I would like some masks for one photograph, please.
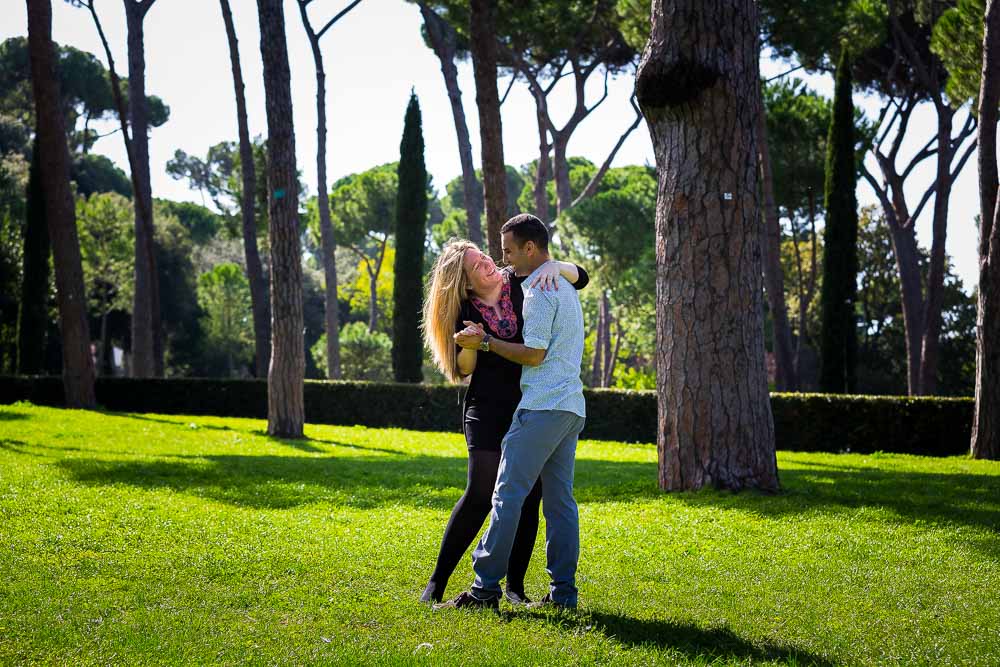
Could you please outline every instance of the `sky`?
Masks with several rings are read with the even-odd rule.
[[[416,92],[422,109],[426,165],[438,190],[461,173],[455,128],[438,59],[422,41],[419,9],[403,0],[364,0],[325,34],[321,42],[327,76],[328,170],[330,184],[342,176],[398,159],[404,114],[411,90]],[[145,26],[147,92],[161,97],[170,107],[170,121],[150,133],[151,186],[155,197],[202,202],[201,194],[167,175],[165,165],[177,148],[204,158],[210,145],[237,138],[237,122],[228,47],[219,4],[214,0],[157,0],[147,15]],[[316,191],[316,98],[313,60],[295,1],[284,0],[298,166],[311,193]],[[600,164],[635,116],[628,99],[634,83],[631,75],[610,79],[608,98],[575,130],[568,151]],[[968,292],[977,282],[977,234],[974,221],[978,208],[975,153],[955,183],[950,204],[947,250]],[[245,82],[251,135],[266,135],[266,119],[255,0],[231,0]],[[537,158],[538,139],[534,105],[524,82],[516,82],[502,108],[505,161],[515,167]],[[88,12],[60,0],[53,0],[53,37],[57,42],[95,53],[106,65],[104,51]],[[95,0],[120,75],[127,72],[124,11],[118,0]],[[459,78],[475,162],[479,164],[478,120],[471,63],[459,63]],[[649,133],[644,123],[631,134],[612,165],[655,164]],[[930,107],[918,110],[911,121],[911,139],[902,147],[900,163],[918,150],[934,133],[935,115]],[[0,40],[26,34],[26,10],[24,2],[1,0]],[[569,117],[576,98],[567,79],[550,95],[550,108],[558,127]],[[933,177],[934,160],[928,160],[910,177],[907,198],[913,207]],[[348,4],[348,0],[313,0],[309,13],[317,29]],[[93,151],[107,156],[128,171],[121,137],[113,133],[97,142]],[[832,96],[833,81],[830,76],[808,75],[793,73],[822,94]],[[930,247],[930,204],[917,222],[918,240]],[[877,117],[880,100],[855,94],[855,102],[871,118]],[[788,71],[788,63],[764,58],[760,66],[765,77]],[[861,206],[878,202],[866,182],[859,181],[858,199]],[[588,104],[598,100],[603,90],[603,79],[594,75],[588,89]],[[508,77],[497,82],[501,93],[507,89]],[[115,128],[110,121],[97,127],[104,132]],[[955,124],[960,127],[967,111],[961,111]]]

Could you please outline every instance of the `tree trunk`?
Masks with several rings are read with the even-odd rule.
[[[92,408],[96,406],[94,383],[95,373],[90,347],[90,338],[81,258],[75,218],[75,205],[70,184],[70,160],[57,75],[55,47],[51,36],[52,12],[50,0],[27,0],[29,49],[32,85],[37,121],[37,144],[46,218],[53,251],[62,344],[62,371],[66,405],[72,408]]]
[[[573,199],[570,184],[567,151],[568,136],[561,133],[554,137],[553,148],[554,176],[556,185],[557,215],[563,213],[571,207]]]
[[[148,103],[145,92],[144,22],[145,14],[152,2],[137,3],[133,0],[124,0],[127,28],[129,91],[128,108],[133,157],[132,171],[135,188],[133,200],[135,209],[135,271],[132,330],[133,377],[163,376],[163,345],[159,307],[159,289],[154,246],[154,229],[148,146]]]
[[[924,309],[917,243],[913,226],[902,228],[897,224],[889,223],[890,237],[896,261],[897,271],[900,279],[901,305],[903,313],[907,360],[907,372],[908,394],[919,395],[920,360],[923,335],[922,326],[923,310]]]
[[[708,485],[735,490],[751,487],[772,491],[778,489],[773,420],[769,403],[763,334],[762,277],[755,129],[758,100],[757,6],[750,0],[707,5],[695,0],[653,0],[652,33],[639,69],[635,90],[652,136],[658,171],[658,196],[656,213],[658,442],[660,487],[667,490],[692,490]]]
[[[305,364],[303,330],[302,273],[298,213],[298,190],[290,79],[282,0],[258,0],[260,47],[263,63],[268,133],[268,164],[269,224],[271,263],[272,349],[268,378],[268,433],[273,436],[299,438],[303,437],[304,413],[304,376]]]
[[[780,258],[781,232],[778,212],[774,197],[774,189],[768,142],[766,118],[763,101],[762,83],[758,83],[759,111],[756,121],[758,158],[762,185],[764,226],[764,277],[769,307],[772,318],[773,343],[776,366],[776,390],[781,391],[796,391],[799,387],[793,352],[784,291],[784,278]]]
[[[980,265],[977,329],[976,405],[974,417],[970,452],[974,458],[1000,460],[1000,220],[997,207],[998,193],[997,140],[998,106],[1000,102],[1000,0],[989,0],[986,7],[982,78],[979,99],[979,169],[981,212],[979,251]]]
[[[548,127],[542,110],[536,108],[536,114],[539,136],[539,158],[533,188],[535,211],[535,216],[544,222],[551,230],[548,193],[547,186],[551,178],[551,161],[549,153],[551,148],[548,138]]]
[[[455,60],[457,51],[457,36],[453,28],[430,8],[427,3],[420,1],[419,5],[433,50],[439,59],[450,103],[457,136],[463,183],[463,193],[467,217],[469,240],[482,247],[483,238],[480,220],[482,212],[482,187],[475,174],[470,137],[461,97]]]
[[[325,281],[325,314],[327,373],[328,379],[339,379],[341,375],[340,363],[339,330],[338,280],[335,260],[336,244],[330,210],[326,168],[326,143],[327,142],[325,72],[319,38],[313,29],[307,15],[306,6],[303,2],[298,2],[301,18],[309,40],[314,61],[316,80],[317,133],[317,200],[321,235],[322,259]]]
[[[942,316],[946,254],[945,249],[947,229],[948,209],[952,184],[951,166],[952,158],[951,139],[953,110],[943,103],[937,105],[938,121],[937,143],[938,147],[935,197],[932,226],[932,242],[922,329],[923,333],[921,352],[920,383],[920,395],[932,395],[936,392],[939,344]]]
[[[48,321],[48,300],[50,279],[49,258],[52,253],[46,216],[46,200],[43,189],[38,143],[36,138],[32,149],[26,205],[26,216],[23,241],[21,297],[17,325],[17,355],[16,372],[25,375],[42,374],[44,366],[45,333]]]
[[[605,388],[610,385],[610,376],[613,364],[611,337],[611,323],[613,318],[606,290],[602,295],[602,305],[604,312],[604,316],[602,325],[603,331],[602,339],[603,347],[602,376],[600,386]]]
[[[591,375],[591,386],[596,387],[601,387],[603,378],[603,355],[604,343],[603,338],[605,330],[604,321],[606,315],[605,310],[605,303],[602,297],[598,303],[598,315],[595,330],[594,348]]]
[[[256,189],[256,167],[253,157],[253,150],[249,134],[244,84],[237,40],[229,0],[220,0],[221,8],[227,35],[236,100],[242,180],[241,213],[244,250],[251,296],[251,302],[254,332],[256,377],[266,377],[270,355],[270,316],[266,281],[258,248],[256,222],[254,212],[254,200]]]
[[[496,262],[502,261],[500,228],[505,220],[507,203],[506,186],[506,172],[503,153],[501,116],[497,85],[497,48],[495,30],[495,3],[488,0],[470,0],[470,44],[476,89],[476,100],[479,114],[483,180],[489,253]]]
[[[621,323],[620,319],[615,319],[616,336],[614,345],[611,351],[610,360],[605,369],[605,376],[604,387],[612,387],[614,383],[614,376],[613,376],[620,348],[622,338]]]

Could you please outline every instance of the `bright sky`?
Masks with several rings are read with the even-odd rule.
[[[422,108],[427,167],[439,191],[461,172],[454,125],[438,60],[420,37],[421,20],[418,8],[401,0],[365,0],[323,36],[322,45],[327,76],[328,168],[331,183],[339,177],[398,159],[404,112],[411,87],[416,90]],[[167,175],[164,166],[178,148],[203,158],[210,145],[237,137],[234,95],[227,42],[218,2],[211,0],[158,0],[146,18],[147,91],[164,99],[171,109],[170,120],[151,134],[150,151],[153,196],[201,202],[201,196]],[[310,190],[315,193],[316,155],[315,71],[295,1],[286,0],[286,23],[291,71],[298,165]],[[977,235],[974,220],[978,207],[976,156],[972,155],[954,187],[950,207],[947,249],[968,291],[977,283]],[[600,163],[635,116],[628,101],[633,82],[629,75],[610,81],[608,99],[579,126],[570,143],[570,153]],[[240,47],[252,135],[267,133],[255,1],[231,0]],[[519,166],[537,157],[537,133],[534,105],[524,83],[516,83],[502,109],[506,163]],[[60,0],[52,0],[54,15],[53,35],[57,42],[95,53],[104,62],[104,52],[88,12]],[[96,2],[121,75],[127,72],[124,16],[121,1],[105,0]],[[634,131],[617,155],[614,165],[655,164],[648,132],[643,124]],[[471,64],[459,64],[460,83],[477,166],[479,162],[478,124]],[[904,145],[903,158],[916,152],[935,130],[934,112],[924,107],[911,120],[912,141]],[[0,39],[26,34],[25,3],[5,0]],[[568,81],[554,91],[549,105],[559,126],[569,115],[575,99]],[[347,0],[313,0],[310,11],[317,28],[348,4]],[[933,174],[933,159],[912,175],[907,196],[913,208]],[[122,142],[116,134],[100,140],[94,148],[128,169]],[[918,236],[923,246],[930,246],[931,205],[918,222]],[[833,93],[830,77],[805,77],[811,86],[828,96]],[[769,77],[787,70],[787,64],[764,60],[761,70]],[[877,202],[869,186],[862,181],[857,189],[860,204]],[[877,116],[878,99],[854,99],[873,118]],[[592,102],[601,95],[602,83],[595,74],[590,91]],[[499,82],[501,95],[506,88],[507,78]]]

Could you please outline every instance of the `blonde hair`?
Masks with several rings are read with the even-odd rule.
[[[424,303],[422,326],[425,344],[432,354],[436,365],[449,380],[457,383],[462,379],[458,372],[454,338],[455,324],[460,314],[462,301],[469,298],[470,283],[464,269],[464,255],[469,250],[480,250],[474,243],[453,237],[445,245],[432,270]]]

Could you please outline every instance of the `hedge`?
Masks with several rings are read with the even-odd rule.
[[[924,398],[811,394],[771,394],[778,450],[871,453],[877,451],[938,456],[962,455],[968,452],[974,402],[971,398]],[[458,431],[461,426],[461,387],[386,383],[307,381],[304,386],[307,422],[425,430]],[[98,402],[104,409],[122,412],[207,415],[266,418],[266,382],[262,380],[98,378],[96,388]],[[632,442],[655,442],[657,417],[654,391],[586,390],[588,417],[584,437]],[[63,389],[60,377],[22,377],[0,376],[0,404],[28,401],[37,405],[63,405]]]

